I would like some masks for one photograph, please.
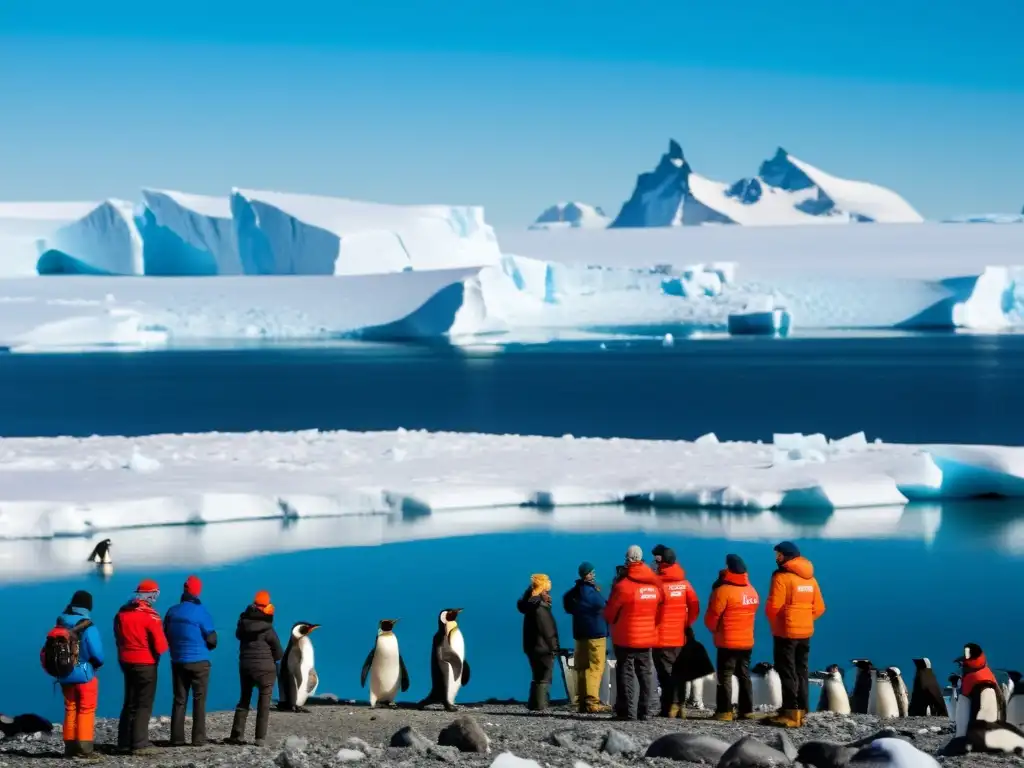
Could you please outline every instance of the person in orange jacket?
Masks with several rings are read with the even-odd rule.
[[[651,649],[657,644],[664,594],[660,579],[643,561],[643,552],[639,546],[633,545],[627,550],[624,576],[615,582],[604,611],[604,616],[610,626],[616,665],[616,678],[617,692],[615,720],[647,720],[652,681],[652,666]],[[632,709],[634,690],[637,690],[635,715]]]
[[[734,674],[739,685],[738,702],[738,714],[743,719],[751,719],[753,711],[752,686],[750,675],[750,664],[754,639],[754,627],[759,604],[759,595],[750,582],[745,563],[739,555],[729,554],[726,558],[726,569],[720,571],[718,580],[714,583],[705,616],[705,624],[712,633],[717,652],[716,664],[718,681],[715,720],[728,722],[733,720],[732,697],[732,678]]]
[[[678,716],[684,697],[674,681],[673,669],[686,642],[686,630],[698,620],[700,608],[699,599],[692,585],[686,578],[684,569],[678,564],[676,555],[673,549],[661,546],[660,555],[654,555],[658,561],[657,574],[661,581],[664,593],[664,602],[656,645],[653,650],[653,660],[661,692],[661,703],[660,716],[674,718]]]
[[[774,663],[782,684],[782,708],[776,716],[766,721],[770,724],[790,728],[802,726],[804,716],[808,708],[808,688],[810,640],[814,633],[814,623],[825,611],[825,604],[811,562],[802,556],[797,546],[790,541],[783,541],[774,547],[778,568],[773,575],[765,611],[771,626],[774,639]]]

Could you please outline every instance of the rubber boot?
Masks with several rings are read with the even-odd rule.
[[[248,715],[248,710],[242,709],[236,709],[235,712],[230,736],[228,740],[229,744],[244,744],[244,738]]]
[[[79,742],[79,749],[75,759],[86,761],[99,761],[103,759],[103,756],[95,752],[94,747],[94,742],[90,741]]]
[[[803,727],[804,723],[805,711],[803,710],[796,710],[796,715],[797,727]]]
[[[764,721],[768,725],[787,728],[796,728],[801,726],[800,715],[798,710],[780,710],[777,715]]]
[[[543,711],[548,709],[549,705],[549,689],[550,685],[547,683],[536,683],[536,711]]]
[[[80,751],[79,742],[75,741],[64,741],[64,758],[73,758],[77,757]]]
[[[674,719],[679,717],[681,708],[679,704],[675,703],[670,707],[666,716],[670,719]]]
[[[732,722],[734,719],[734,715],[732,711],[717,712],[717,711],[713,714],[712,719],[719,722]]]
[[[535,711],[537,707],[537,683],[531,682],[526,706],[529,711]]]

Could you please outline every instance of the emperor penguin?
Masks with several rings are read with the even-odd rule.
[[[308,712],[304,705],[310,696],[314,694],[318,686],[319,681],[314,664],[314,649],[309,635],[321,625],[304,622],[298,622],[293,625],[288,643],[280,663],[278,679],[279,697],[279,709],[297,712]]]
[[[868,714],[875,714],[880,720],[900,717],[899,705],[894,685],[887,670],[875,669],[873,672],[872,703]]]
[[[898,712],[898,717],[904,718],[908,716],[909,702],[909,698],[908,691],[899,668],[895,667],[888,667],[886,671],[897,702]]]
[[[873,680],[872,672],[874,668],[872,662],[866,659],[852,659],[851,662],[857,670],[850,703],[852,714],[867,714],[870,706]]]
[[[463,609],[459,608],[442,609],[438,616],[438,627],[433,638],[431,657],[431,690],[418,706],[422,708],[435,703],[441,703],[447,711],[455,711],[455,701],[460,688],[470,681],[470,667],[466,657],[465,640],[456,620]]]
[[[88,557],[86,562],[91,562],[98,565],[108,565],[112,564],[111,549],[112,545],[111,540],[108,538],[97,543]]]
[[[851,703],[844,683],[844,672],[838,665],[832,664],[822,672],[815,674],[822,679],[822,691],[818,702],[817,711],[847,715],[851,714]]]
[[[782,708],[782,694],[781,679],[773,664],[766,662],[758,662],[751,671],[753,699],[753,704],[755,711],[775,711]]]
[[[999,684],[987,681],[975,682],[968,690],[964,690],[964,677],[960,682],[960,694],[957,698],[954,713],[955,737],[967,737],[969,725],[978,720],[993,723],[1006,722],[1006,704]],[[964,668],[968,660],[984,657],[983,650],[976,644],[970,643],[964,646],[964,655],[954,661]]]
[[[948,709],[929,659],[923,657],[912,659],[916,669],[908,711],[908,715],[913,717],[928,716],[948,717]]]
[[[1018,728],[1024,728],[1024,681],[1021,680],[1021,673],[1016,671],[1009,671],[1009,674],[1014,684],[1013,690],[1007,701],[1006,714],[1006,722]]]
[[[410,685],[407,669],[400,654],[398,640],[393,631],[398,619],[384,619],[379,622],[375,644],[366,658],[361,673],[361,687],[365,687],[368,674],[370,678],[369,704],[372,709],[380,702],[386,703],[391,707],[395,707],[395,699],[400,688],[402,692],[407,691]]]

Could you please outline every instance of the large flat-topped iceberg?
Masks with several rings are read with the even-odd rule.
[[[243,267],[247,274],[345,275],[495,265],[500,261],[500,251],[492,228],[485,223],[482,208],[469,206],[417,205],[389,205],[329,197],[236,189],[232,194],[231,205]]]
[[[868,444],[861,433],[833,442],[820,435],[777,435],[772,444],[720,443],[710,435],[692,442],[581,439],[432,433],[399,431],[383,433],[318,432],[184,435],[0,440],[0,538],[40,538],[130,527],[237,520],[405,514],[414,515],[489,507],[560,507],[627,503],[651,508],[696,507],[756,511],[769,509],[820,510],[901,506],[908,501],[993,495],[1024,496],[1024,449],[978,446],[924,446]]]
[[[144,274],[143,241],[135,222],[132,204],[124,200],[110,199],[101,203],[81,217],[57,229],[39,242],[39,257],[37,270],[40,275],[61,274],[138,275]]]
[[[39,255],[39,241],[48,236],[58,229],[89,214],[99,204],[95,202],[0,202],[0,273],[4,276],[21,276],[35,274]]]
[[[142,189],[144,206],[139,219],[145,245],[146,274],[155,276],[212,275],[236,275],[243,274],[229,198],[190,194],[167,190]]]

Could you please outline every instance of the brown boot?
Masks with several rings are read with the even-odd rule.
[[[798,726],[796,727],[804,727],[805,710],[796,710],[796,718]]]
[[[671,719],[679,717],[681,707],[677,704],[672,704],[670,707],[666,716]]]
[[[732,711],[718,712],[716,711],[712,717],[713,720],[721,722],[732,722],[734,719],[734,715]]]
[[[612,712],[612,707],[611,707],[600,702],[590,703],[586,704],[585,713],[590,714],[606,714]]]
[[[677,715],[679,719],[687,719],[687,711],[684,706],[680,705]]]
[[[790,728],[799,728],[801,724],[799,710],[780,710],[776,715],[765,720],[765,724],[777,727]]]

